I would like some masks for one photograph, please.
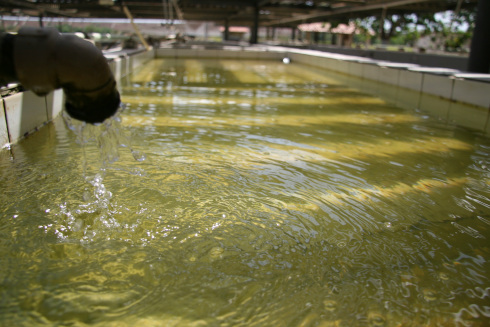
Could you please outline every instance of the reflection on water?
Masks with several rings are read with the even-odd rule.
[[[2,154],[0,174],[2,223],[0,227],[0,325],[195,326],[438,326],[442,325],[483,326],[488,322],[490,210],[489,141],[483,137],[397,108],[339,83],[329,74],[296,64],[284,65],[274,62],[195,60],[154,60],[121,86],[126,108],[118,119],[96,127],[58,120]]]

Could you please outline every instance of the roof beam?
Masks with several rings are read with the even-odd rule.
[[[249,25],[254,24],[258,8],[260,26],[295,26],[304,22],[324,21],[333,18],[363,17],[381,13],[383,9],[389,8],[393,11],[406,12],[430,12],[454,9],[457,2],[465,6],[476,5],[477,0],[418,0],[324,0],[320,6],[320,1],[292,0],[178,0],[178,4],[185,20],[191,20],[212,21],[221,23],[227,20],[232,24]],[[36,16],[45,15],[75,17],[116,17],[121,18],[125,17],[119,1],[110,6],[102,6],[97,0],[0,0],[0,12],[14,14],[15,9],[23,10],[24,14]],[[149,18],[160,19],[164,18],[164,11],[161,0],[125,0],[124,4],[129,8],[134,18]]]
[[[329,17],[352,13],[388,8],[414,4],[426,2],[432,2],[432,0],[398,0],[396,1],[377,2],[379,3],[361,5],[353,6],[342,7],[338,9],[334,9],[327,11],[304,15],[299,15],[295,17],[287,18],[262,24],[265,26],[286,25],[296,23],[301,23],[305,21],[314,20],[318,20]]]
[[[10,0],[3,0],[3,2],[14,7],[25,8],[32,10],[36,10],[39,14],[44,13],[48,13],[53,14],[58,16],[73,17],[77,17],[77,15],[59,10],[50,8],[50,7],[32,3],[26,1]]]

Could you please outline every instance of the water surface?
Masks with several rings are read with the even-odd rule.
[[[126,108],[118,119],[99,126],[66,125],[61,117],[29,138],[1,152],[0,299],[0,325],[125,326],[484,326],[490,317],[489,300],[490,177],[489,164],[490,142],[479,134],[441,123],[420,113],[404,110],[338,82],[333,74],[293,63],[246,61],[156,59],[120,83]]]

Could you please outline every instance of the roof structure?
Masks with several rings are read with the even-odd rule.
[[[228,24],[238,26],[253,26],[257,24],[261,26],[292,27],[300,24],[336,20],[346,21],[350,18],[358,18],[375,15],[381,16],[382,12],[392,14],[435,12],[447,10],[454,10],[459,7],[475,6],[478,0],[126,0],[1,0],[0,5],[0,15],[7,15],[50,16],[98,18],[125,18],[124,5],[128,8],[134,18],[175,19],[181,17],[185,20],[194,21],[211,21],[221,24]]]

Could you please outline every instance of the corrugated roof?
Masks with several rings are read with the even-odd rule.
[[[163,19],[167,18],[178,19],[179,10],[184,20],[211,21],[224,24],[226,20],[236,26],[253,26],[257,18],[260,26],[276,26],[281,27],[296,26],[300,24],[336,20],[343,20],[374,15],[381,15],[382,10],[386,9],[388,13],[400,13],[435,12],[446,10],[454,10],[459,0],[300,0],[142,0],[138,1],[106,0],[1,0],[0,5],[0,15],[11,15],[85,17],[121,18],[126,17],[122,8],[123,4],[128,7],[134,18],[152,18]],[[464,0],[463,7],[476,6],[477,0]]]

